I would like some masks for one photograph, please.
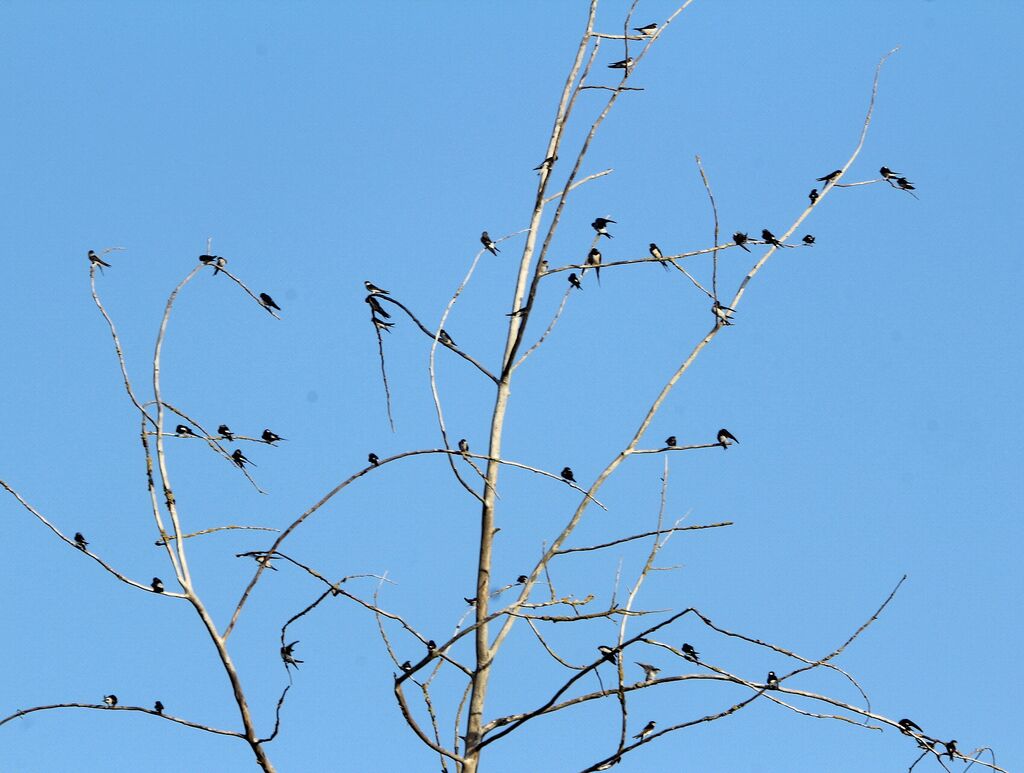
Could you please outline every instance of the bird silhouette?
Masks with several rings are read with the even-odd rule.
[[[681,649],[684,655],[684,658],[693,662],[698,662],[699,654],[700,654],[693,646],[688,643],[684,643]]]
[[[815,237],[810,234],[806,234],[802,239],[803,243],[807,245],[813,245],[815,242]]]
[[[646,25],[642,27],[636,27],[632,29],[644,36],[650,36],[654,34],[658,29],[657,24],[653,23]]]
[[[234,441],[234,436],[228,425],[224,424],[220,424],[218,428],[218,434],[223,438],[229,441]]]
[[[109,707],[115,707],[118,702],[118,697],[114,694],[104,695],[103,702]]]
[[[89,544],[81,532],[76,532],[74,536],[74,541],[77,548],[84,551]]]
[[[379,457],[374,453],[370,452],[368,456],[368,462],[373,466],[378,466],[380,463]]]
[[[657,678],[657,674],[660,673],[660,669],[652,665],[640,662],[636,662],[644,671],[644,682],[648,683],[653,681]]]
[[[259,298],[262,305],[270,312],[271,309],[281,310],[279,306],[275,302],[270,295],[264,292],[260,292]]]
[[[154,592],[160,594],[164,592],[164,585],[162,581],[159,577],[154,577],[151,583],[151,587]]]
[[[723,447],[723,449],[727,448],[730,444],[739,442],[727,429],[723,428],[717,432],[717,443]]]
[[[657,244],[653,242],[649,244],[649,252],[652,257],[661,262],[662,267],[667,271],[669,269],[661,251]]]
[[[733,239],[736,245],[744,249],[745,251],[750,252],[750,248],[746,247],[746,243],[749,237],[746,233],[741,232],[737,232],[733,234]]]
[[[389,291],[383,289],[378,287],[369,281],[364,281],[364,285],[367,291],[372,294],[381,294],[386,295],[390,294]]]
[[[671,448],[676,446],[677,442],[677,438],[675,435],[671,435],[664,440],[666,446]]]
[[[111,267],[111,265],[100,258],[93,250],[88,250],[88,258],[91,265],[99,266],[102,273],[104,267]]]
[[[490,252],[493,255],[497,255],[500,251],[493,240],[492,240],[487,231],[483,231],[481,235],[480,240],[486,250]]]
[[[781,248],[783,246],[777,239],[771,231],[767,229],[762,229],[762,240],[771,245],[777,247]]]
[[[644,727],[640,732],[641,733],[636,734],[633,738],[642,740],[654,730],[656,724],[654,720],[650,720]]]
[[[616,221],[602,217],[597,217],[591,224],[592,228],[596,231],[598,235],[604,236],[608,238],[613,238],[607,231],[607,225],[616,223]]]
[[[808,195],[810,201],[810,205],[813,206],[816,202],[818,200],[819,196],[817,188],[813,188]]]
[[[735,313],[733,308],[722,305],[719,301],[715,300],[712,306],[712,310],[719,324],[727,326],[733,325],[733,323],[730,318],[733,313]]]
[[[834,182],[842,173],[842,169],[838,169],[824,176],[816,179],[817,181],[825,183],[827,185]]]
[[[160,700],[156,700],[154,704],[154,711],[158,714],[162,715],[164,710],[164,706]]]
[[[261,438],[265,443],[271,444],[284,439],[270,430],[265,428],[262,433]]]
[[[628,71],[632,66],[634,62],[633,57],[628,57],[627,59],[621,60],[608,65],[607,67],[611,69],[622,69]]]
[[[185,425],[180,424],[175,427],[175,433],[180,436],[196,436],[196,433],[192,429]]]
[[[570,483],[575,483],[574,473],[571,468],[567,466],[568,467],[564,467],[560,474],[561,478]]]
[[[774,671],[769,671],[766,681],[766,689],[773,690],[779,690],[779,681]]]
[[[231,456],[232,461],[240,468],[244,469],[246,463],[255,465],[242,453],[241,449],[236,449]]]
[[[599,286],[600,284],[600,269],[602,258],[600,251],[593,247],[588,254],[586,261],[586,265],[595,267],[595,271],[597,278]],[[588,269],[585,267],[582,270],[583,274]]]
[[[568,277],[568,281],[571,287],[582,290],[582,286],[579,277],[575,272],[571,272]]]

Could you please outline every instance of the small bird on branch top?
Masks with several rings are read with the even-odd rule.
[[[898,724],[904,734],[908,734],[912,731],[916,731],[918,733],[923,733],[923,729],[907,717],[903,719],[899,720]]]
[[[456,347],[455,343],[446,330],[442,328],[439,332],[438,336],[438,340],[442,343],[448,346],[452,347]]]
[[[597,248],[592,248],[588,254],[586,261],[587,266],[593,266],[598,280],[600,286],[600,270],[602,258],[602,255]],[[583,274],[588,269],[585,267],[582,270]]]
[[[746,233],[742,232],[735,232],[733,235],[733,239],[736,245],[748,252],[751,250],[745,245],[749,238]]]
[[[160,700],[156,700],[154,704],[154,711],[158,714],[162,715],[164,710],[164,706]]]
[[[379,294],[386,295],[390,294],[389,291],[383,289],[378,287],[369,281],[364,281],[364,285],[367,291],[372,294]]]
[[[660,249],[657,244],[653,242],[649,244],[649,252],[652,257],[661,262],[662,267],[667,271],[669,268]]]
[[[229,441],[234,441],[234,436],[228,425],[224,424],[219,425],[217,430],[219,435],[223,438]]]
[[[255,465],[242,453],[241,449],[236,449],[231,456],[232,461],[240,468],[244,469],[246,463]]]
[[[727,326],[730,326],[734,324],[730,319],[731,315],[735,313],[734,309],[720,304],[719,301],[715,300],[712,306],[712,310],[719,324]]]
[[[611,662],[615,662],[616,656],[616,651],[614,648],[603,645],[599,645],[597,648],[602,655],[602,659]]]
[[[777,239],[771,231],[767,229],[762,229],[762,240],[771,245],[777,247],[781,248],[783,246]]]
[[[771,690],[779,690],[779,681],[774,671],[769,671],[766,681],[766,689]]]
[[[636,27],[632,29],[642,35],[648,36],[652,36],[658,29],[657,24],[651,23],[641,27]]]
[[[626,58],[628,59],[621,60],[608,65],[607,67],[610,69],[619,69],[628,70],[632,67],[634,63],[634,59],[631,57]]]
[[[74,536],[74,541],[77,548],[84,551],[89,544],[81,532],[76,532]]]
[[[272,444],[281,440],[286,440],[268,429],[264,429],[261,438],[265,443]]]
[[[842,169],[837,169],[832,172],[822,177],[816,178],[818,182],[822,182],[827,185],[834,182],[842,173]]]
[[[649,683],[655,680],[661,669],[652,665],[640,662],[635,663],[644,670],[644,682]]]
[[[566,481],[571,483],[575,483],[574,473],[570,467],[567,466],[563,468],[560,474],[561,478]]]
[[[571,287],[582,290],[582,286],[579,277],[575,272],[571,272],[568,277],[568,281]]]
[[[700,653],[696,651],[694,647],[688,643],[684,643],[681,648],[684,658],[692,662],[698,662],[699,655]]]
[[[290,666],[294,666],[296,669],[305,661],[296,659],[294,656],[294,647],[300,642],[297,640],[289,644],[282,646],[280,649],[281,658],[286,666],[286,670],[288,670]]]
[[[900,177],[903,173],[895,172],[884,165],[880,169],[880,173],[884,180],[889,180]]]
[[[546,157],[538,166],[532,170],[540,172],[540,171],[546,168],[550,169],[558,159],[557,155]]]
[[[113,707],[117,706],[118,700],[117,696],[114,694],[104,695],[103,702],[109,707]]]
[[[183,424],[178,424],[175,429],[175,433],[179,436],[197,436],[195,432],[190,428]]]
[[[155,593],[162,594],[164,591],[164,585],[162,580],[158,577],[153,577],[151,584],[151,588]]]
[[[104,267],[111,267],[111,265],[100,258],[93,250],[88,250],[88,258],[91,264],[100,267],[101,273]]]
[[[819,189],[815,188],[810,191],[808,195],[810,201],[810,205],[813,206],[819,198],[818,190]]]
[[[666,447],[672,448],[677,445],[677,438],[675,435],[671,435],[664,440]]]
[[[491,254],[496,256],[500,251],[497,247],[495,242],[491,238],[486,230],[481,233],[480,240],[486,250],[490,252]]]
[[[368,462],[373,466],[377,466],[381,463],[377,454],[371,452],[368,456]]]
[[[467,440],[465,438],[458,440],[458,450],[464,455],[469,453],[469,445]]]

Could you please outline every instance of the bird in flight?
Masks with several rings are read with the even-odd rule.
[[[613,69],[623,69],[627,71],[633,66],[634,61],[632,57],[628,57],[627,59],[621,60],[608,65],[608,68]]]
[[[825,183],[827,185],[834,182],[842,173],[842,169],[838,169],[824,176],[816,179],[817,181]]]
[[[575,483],[574,473],[570,467],[567,466],[563,468],[560,474],[561,478],[566,481],[571,483]]]
[[[118,702],[118,697],[114,694],[104,695],[103,702],[109,707],[115,707]]]
[[[188,426],[182,424],[176,425],[175,433],[179,436],[197,436]]]
[[[640,662],[636,662],[644,671],[644,682],[649,683],[653,681],[657,678],[657,674],[660,673],[660,669],[652,665]]]
[[[779,681],[774,671],[769,671],[766,681],[766,689],[773,690],[779,689]]]
[[[813,245],[815,242],[815,237],[810,234],[806,234],[802,239],[803,243],[807,245]]]
[[[264,429],[261,438],[265,443],[272,444],[282,439],[284,439],[268,429]]]
[[[744,249],[745,251],[750,252],[749,247],[746,247],[746,243],[748,240],[748,234],[741,232],[737,232],[733,234],[733,238],[736,245]]]
[[[674,434],[665,439],[665,445],[671,448],[677,446],[677,438]]]
[[[276,309],[280,312],[280,307],[276,304],[269,294],[261,292],[259,296],[260,301],[262,304],[269,312],[271,308]]]
[[[388,295],[389,291],[383,289],[378,287],[369,281],[364,281],[364,285],[367,291],[372,294],[379,294]]]
[[[151,583],[151,587],[154,592],[159,594],[164,592],[164,585],[162,581],[159,577],[154,577]]]
[[[568,277],[568,281],[571,287],[582,290],[582,286],[579,277],[575,272],[571,272]]]
[[[588,254],[586,261],[586,265],[595,267],[595,272],[600,286],[600,268],[602,259],[602,255],[598,249],[593,247]],[[585,274],[586,267],[582,270]]]
[[[723,428],[717,432],[717,443],[725,449],[732,443],[740,443],[727,429]]]
[[[154,704],[154,711],[158,714],[162,715],[164,710],[164,706],[160,700],[156,700]]]
[[[246,463],[253,464],[242,452],[241,449],[236,449],[231,456],[232,461],[241,468],[244,469]]]
[[[633,28],[633,30],[643,35],[647,36],[651,36],[658,30],[657,24],[652,23],[644,26],[640,27]]]
[[[100,258],[93,250],[88,250],[88,258],[91,264],[100,267],[101,272],[103,271],[103,267],[111,267],[111,265]]]
[[[74,536],[74,541],[77,548],[84,551],[89,544],[81,532],[76,532]]]
[[[607,225],[616,223],[616,221],[602,217],[597,217],[592,223],[592,228],[596,231],[598,235],[602,235],[608,238],[613,238],[607,231]]]
[[[813,206],[816,202],[819,197],[817,188],[813,188],[808,195],[810,201],[810,205]]]
[[[777,239],[771,231],[767,229],[762,229],[762,240],[771,245],[777,247],[781,248],[783,246]]]
[[[220,424],[218,428],[218,434],[223,438],[229,441],[234,441],[234,436],[228,425],[224,424]]]
[[[713,303],[712,310],[719,324],[727,326],[733,325],[733,322],[730,320],[730,316],[735,313],[733,309],[720,304],[716,299]]]
[[[667,271],[668,270],[668,266],[659,247],[654,243],[649,243],[649,252],[652,257],[661,262],[662,267]]]
[[[654,730],[656,724],[654,720],[650,720],[644,727],[640,732],[632,737],[642,740]]]
[[[497,247],[495,242],[492,240],[487,231],[483,231],[481,235],[480,240],[486,250],[490,252],[493,255],[497,255],[500,251]]]

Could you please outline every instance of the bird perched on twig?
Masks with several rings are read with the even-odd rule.
[[[815,242],[815,237],[810,234],[806,234],[802,239],[803,243],[807,245],[813,245]]]
[[[260,292],[259,298],[262,305],[269,311],[272,309],[282,310],[275,302],[270,295],[264,292]]]
[[[458,441],[458,449],[461,454],[465,455],[469,453],[469,445],[467,440],[464,438]]]
[[[734,325],[730,318],[735,312],[731,307],[727,307],[721,304],[718,300],[714,300],[712,310],[719,324],[727,326]]]
[[[657,674],[660,673],[660,669],[652,665],[640,662],[635,663],[644,670],[644,682],[649,683],[653,681],[657,678]]]
[[[571,272],[568,277],[568,281],[571,287],[582,290],[582,286],[579,277],[575,272]]]
[[[379,457],[374,453],[370,452],[368,456],[368,462],[373,466],[378,466],[380,463]]]
[[[74,541],[77,548],[84,551],[89,544],[81,532],[76,532],[74,536]]]
[[[597,648],[602,655],[602,659],[611,662],[615,662],[616,658],[616,651],[614,648],[603,645],[599,645]]]
[[[377,294],[388,295],[389,291],[383,289],[378,287],[369,281],[364,281],[364,285],[367,291],[372,294]]]
[[[557,155],[546,157],[538,166],[532,170],[540,172],[540,171],[546,168],[550,169],[558,159]]]
[[[750,248],[746,247],[746,243],[749,237],[746,233],[741,232],[737,232],[733,234],[733,238],[736,245],[744,249],[745,251],[750,252]]]
[[[575,483],[574,473],[570,467],[567,466],[563,468],[560,474],[561,478],[566,481],[570,483]]]
[[[621,60],[608,65],[607,67],[611,69],[621,69],[626,70],[628,75],[628,70],[632,67],[634,63],[634,59],[631,57],[626,58],[628,59]]]
[[[519,575],[516,580],[516,583],[521,585],[526,583],[529,579],[527,575]]]
[[[293,652],[294,648],[300,641],[297,640],[289,644],[285,645],[280,648],[280,654],[287,670],[288,670],[289,666],[293,666],[297,669],[304,661],[296,659]]]
[[[633,738],[642,740],[654,730],[656,724],[654,720],[650,720],[644,727],[640,732],[641,733],[636,734]]]
[[[158,577],[153,577],[151,584],[151,588],[155,593],[162,594],[164,591],[164,585],[162,580]]]
[[[652,257],[661,262],[662,267],[667,271],[669,269],[661,251],[657,244],[653,242],[649,244],[649,252]]]
[[[821,182],[827,185],[834,182],[842,173],[842,169],[838,169],[820,178],[816,178],[818,182]]]
[[[766,681],[766,689],[771,690],[779,690],[779,681],[774,671],[769,671]]]
[[[412,670],[412,666],[411,662],[407,660],[403,662],[400,666],[400,668],[403,672],[407,673]]]
[[[386,322],[375,317],[371,317],[371,321],[378,330],[385,332],[391,332],[390,328],[394,326],[395,323]]]
[[[265,443],[271,444],[284,439],[268,429],[264,429],[262,433],[261,438]]]
[[[164,706],[160,700],[156,700],[154,704],[154,711],[158,714],[162,715],[164,710]]]
[[[616,223],[616,221],[602,217],[597,217],[592,223],[591,225],[598,235],[607,237],[608,238],[614,238],[607,232],[607,225]]]
[[[477,602],[477,598],[475,597],[470,598],[466,597],[463,597],[467,605],[471,607],[475,606]]]
[[[819,196],[817,188],[813,188],[808,195],[810,201],[810,205],[813,206],[816,202],[818,200]]]
[[[456,346],[455,342],[445,330],[446,329],[441,328],[438,335],[438,340],[442,343],[449,346],[454,347]]]
[[[633,30],[645,36],[651,36],[658,30],[657,24],[653,23],[640,27],[633,28]]]
[[[674,435],[670,435],[672,436],[667,437],[664,442],[667,447],[672,448],[677,445],[677,437]]]
[[[245,464],[254,464],[242,453],[241,449],[236,449],[231,456],[232,461],[240,468],[244,469]]]
[[[192,429],[187,426],[183,424],[178,424],[175,429],[175,433],[179,436],[196,436],[196,433]]]
[[[777,239],[771,231],[767,229],[762,229],[762,240],[771,245],[780,248],[783,246]]]
[[[602,255],[597,248],[592,248],[588,254],[586,261],[587,266],[593,266],[598,280],[600,286],[600,268],[602,259]],[[583,274],[588,269],[585,267],[582,270]]]
[[[688,643],[684,643],[681,649],[685,659],[695,663],[698,662],[699,654],[700,654],[693,646]]]
[[[923,733],[922,728],[909,719],[906,718],[899,720],[898,724],[901,728],[901,732],[908,735],[911,731],[915,731],[919,733]]]
[[[945,748],[951,762],[958,753],[957,746],[957,742],[955,739],[947,742],[943,742]]]
[[[385,319],[389,319],[391,316],[380,303],[375,295],[371,294],[364,299],[371,309],[372,315],[379,315]]]
[[[495,242],[491,238],[486,230],[481,233],[480,240],[486,250],[488,251],[493,255],[497,255],[500,251],[497,247]]]
[[[740,443],[727,429],[723,428],[718,431],[716,438],[718,444],[725,449],[732,443]]]
[[[101,272],[103,271],[103,267],[111,267],[111,265],[100,258],[93,250],[88,250],[88,258],[91,264],[100,267]]]
[[[218,428],[218,434],[224,439],[230,441],[234,441],[234,436],[228,425],[224,424],[220,424]]]
[[[884,180],[888,180],[899,177],[902,173],[892,171],[892,170],[885,166],[880,167],[880,173]]]
[[[109,707],[115,707],[118,702],[118,697],[114,694],[104,695],[103,702]]]
[[[215,277],[219,272],[225,268],[228,262],[226,258],[221,257],[217,256],[214,262],[215,268],[214,273]]]
[[[910,191],[915,190],[915,186],[908,181],[906,177],[899,177],[896,182],[900,189]]]

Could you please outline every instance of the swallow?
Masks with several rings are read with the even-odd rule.
[[[540,275],[546,274],[549,268],[549,262],[545,259],[541,259],[538,264],[537,273]]]
[[[287,670],[288,670],[289,666],[293,666],[297,669],[304,661],[296,659],[293,652],[294,648],[300,641],[297,640],[289,644],[285,645],[280,648],[280,654]]]
[[[950,759],[952,761],[958,753],[957,747],[956,746],[957,742],[955,739],[947,742],[942,742]]]
[[[654,730],[656,722],[651,719],[644,727],[640,732],[641,733],[636,734],[633,738],[642,740]]]
[[[616,757],[606,762],[593,769],[596,771],[605,771],[609,770],[621,762],[621,757]]]
[[[365,298],[365,302],[370,306],[372,313],[379,315],[385,319],[390,319],[391,315],[386,311],[377,299],[372,293]]]
[[[730,319],[730,315],[735,314],[734,309],[724,306],[716,300],[713,303],[712,310],[719,324],[730,326],[734,323]]]
[[[771,231],[767,229],[762,229],[762,240],[771,245],[777,247],[781,248],[783,246],[777,239]]]
[[[640,662],[636,662],[644,671],[644,682],[649,683],[653,681],[657,678],[657,674],[660,673],[660,669],[652,665]]]
[[[74,536],[74,541],[77,548],[84,551],[89,544],[81,532],[76,532]]]
[[[834,182],[836,178],[842,174],[842,169],[838,169],[822,177],[815,179],[819,182],[821,182],[827,185]]]
[[[205,265],[213,265],[218,258],[218,256],[204,254],[199,256],[199,261]]]
[[[370,452],[368,456],[368,462],[373,466],[378,466],[380,463],[379,457],[374,453]]]
[[[412,666],[411,662],[407,660],[400,665],[400,669],[404,672],[407,673],[412,670]]]
[[[897,184],[900,189],[910,191],[915,190],[915,186],[908,181],[906,177],[899,177],[897,180]]]
[[[517,577],[516,583],[521,585],[527,583],[529,579],[527,575],[521,575]]]
[[[262,304],[269,312],[271,308],[276,309],[280,311],[281,309],[267,293],[261,292],[259,296],[260,301]]]
[[[815,237],[810,234],[806,234],[802,239],[803,243],[807,245],[813,245],[815,242]]]
[[[634,61],[632,57],[628,57],[627,59],[621,60],[608,65],[607,67],[610,69],[622,69],[628,71],[633,65]]]
[[[568,277],[568,281],[571,287],[582,290],[582,286],[579,277],[575,272],[571,272]]]
[[[100,258],[93,250],[88,250],[88,258],[91,265],[95,265],[100,267],[101,273],[102,271],[103,267],[111,267],[111,265]]]
[[[642,27],[633,28],[633,30],[645,36],[652,36],[656,32],[658,28],[655,23],[651,23]]]
[[[156,700],[154,704],[154,711],[158,714],[162,715],[164,710],[164,706],[160,700]]]
[[[939,741],[926,737],[915,739],[919,748],[926,751],[934,751],[935,744]]]
[[[426,641],[426,647],[429,652],[434,652],[436,649],[436,643],[433,639]]]
[[[817,188],[813,188],[808,195],[810,202],[810,206],[814,205],[819,197]]]
[[[261,438],[265,443],[271,444],[284,439],[268,429],[264,429]]]
[[[175,433],[180,436],[196,436],[194,432],[187,426],[182,424],[178,424],[175,429]]]
[[[390,295],[389,291],[383,289],[378,287],[369,281],[364,281],[364,285],[367,291],[371,294],[377,294]]]
[[[460,452],[464,455],[469,453],[469,445],[467,440],[463,438],[458,441],[458,448]]]
[[[909,719],[905,718],[898,721],[898,726],[899,725],[903,734],[908,734],[912,731],[916,731],[918,733],[923,733],[922,728]]]
[[[599,217],[592,222],[592,228],[596,231],[598,235],[602,235],[608,238],[613,238],[607,231],[607,225],[611,223],[616,223],[616,221],[607,218]]]
[[[118,702],[118,697],[114,694],[110,694],[103,697],[103,702],[109,707],[115,707]]]
[[[723,449],[727,448],[730,444],[739,442],[727,429],[723,428],[718,431],[716,438],[717,438],[717,443],[723,447]]]
[[[234,436],[229,427],[225,424],[221,424],[218,428],[218,434],[223,438],[229,441],[234,441]]]
[[[779,681],[774,671],[769,671],[766,681],[766,689],[771,690],[779,690]]]
[[[558,155],[546,157],[538,166],[533,169],[533,171],[540,171],[546,168],[549,169],[553,167],[554,163],[558,160]]]
[[[371,317],[371,320],[376,328],[380,331],[387,332],[391,332],[390,328],[394,326],[395,323],[386,322],[375,317]]]
[[[671,448],[677,446],[677,438],[674,434],[665,439],[665,446]]]
[[[733,238],[736,245],[744,249],[745,251],[750,252],[749,248],[745,246],[748,239],[748,234],[741,232],[737,232],[733,234]]]
[[[470,598],[464,597],[464,600],[468,606],[473,607],[475,606],[477,602],[477,598],[475,597]]]
[[[594,266],[598,281],[600,285],[600,265],[602,260],[602,256],[599,250],[592,248],[588,254],[586,261],[587,266]],[[585,272],[586,268],[582,270]]]
[[[668,270],[668,266],[664,259],[663,255],[661,251],[658,246],[654,243],[649,243],[649,252],[652,257],[661,262],[661,264],[666,271]]]
[[[448,333],[442,328],[439,332],[438,336],[438,340],[442,343],[452,347],[456,347],[455,343]]]
[[[880,173],[884,180],[888,180],[899,177],[902,173],[895,172],[883,165],[880,169]]]
[[[492,240],[487,231],[483,231],[481,235],[480,240],[486,250],[490,252],[493,255],[497,255],[500,251],[493,240]]]
[[[567,466],[563,468],[560,474],[561,478],[566,481],[570,483],[576,483],[572,469]]]
[[[244,469],[246,463],[253,464],[242,452],[241,449],[236,449],[231,456],[232,461],[241,468]]]
[[[215,266],[214,275],[216,275],[222,270],[226,267],[228,260],[222,257],[217,257],[215,261]]]
[[[695,663],[698,662],[699,655],[700,653],[696,651],[694,647],[688,643],[684,643],[681,649],[685,659]]]
[[[596,647],[602,655],[602,659],[611,662],[615,662],[616,656],[616,649],[603,645]]]
[[[159,577],[155,577],[152,579],[151,586],[152,590],[156,593],[161,594],[164,592],[164,585],[162,581]]]

